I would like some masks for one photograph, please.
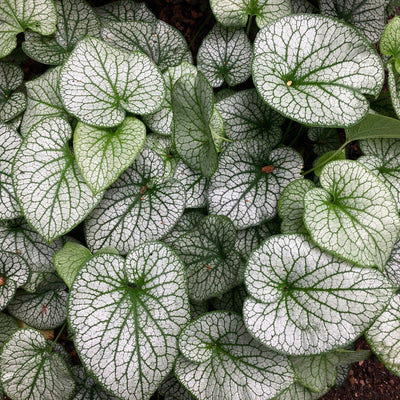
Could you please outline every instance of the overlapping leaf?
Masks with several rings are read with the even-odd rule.
[[[189,391],[184,388],[177,379],[173,373],[171,373],[160,386],[158,389],[158,393],[162,395],[165,400],[194,400],[195,398],[191,395]]]
[[[394,288],[384,275],[375,269],[357,267],[322,251],[303,235],[279,235],[267,239],[262,246],[251,254],[245,273],[245,285],[251,297],[245,301],[243,312],[246,326],[253,336],[269,347],[291,355],[311,355],[326,352],[350,343],[363,333],[386,306],[391,298]]]
[[[398,240],[394,246],[392,252],[388,261],[385,268],[386,269],[386,273],[388,277],[393,284],[398,287],[400,287],[400,240]]]
[[[67,111],[85,123],[96,126],[109,127],[118,125],[124,120],[126,111],[137,114],[142,114],[154,112],[161,106],[165,95],[165,91],[163,78],[158,69],[149,57],[139,52],[128,53],[110,46],[98,39],[87,37],[80,41],[62,68],[59,86],[62,99]]]
[[[158,386],[168,375],[178,354],[177,337],[182,328],[190,319],[190,313],[186,287],[184,266],[177,256],[168,248],[160,243],[151,242],[139,247],[129,253],[125,261],[121,256],[107,254],[99,255],[86,263],[79,273],[72,286],[69,299],[69,321],[75,335],[75,344],[81,359],[90,373],[108,390],[118,397],[126,399],[149,399]]]
[[[226,312],[212,312],[204,315],[188,325],[182,332],[179,338],[179,347],[183,355],[178,358],[175,367],[175,372],[180,382],[199,400],[220,399],[271,399],[291,384],[293,377],[293,371],[287,358],[272,351],[263,346],[250,336],[246,330],[240,315]]]
[[[132,117],[127,117],[118,127],[114,128],[102,129],[79,123],[75,129],[73,142],[76,161],[84,179],[95,195],[110,186],[127,167],[132,164],[135,159],[144,145],[146,133],[146,126],[139,120]]]
[[[22,141],[18,133],[13,129],[0,122],[0,220],[5,220],[15,218],[21,216],[21,211],[14,194],[14,190],[12,184],[12,163],[15,156]]]
[[[400,116],[400,75],[397,71],[393,65],[393,64],[389,63],[387,66],[388,72],[388,82],[390,93],[390,94],[393,107],[398,119]],[[400,66],[399,64],[399,68],[400,70]],[[400,60],[399,63],[400,65]]]
[[[394,58],[396,69],[398,73],[400,70],[400,35],[399,31],[400,27],[400,18],[396,15],[386,26],[383,33],[379,44],[380,46],[380,50],[384,55],[391,56]]]
[[[311,140],[316,142],[313,147],[314,152],[318,155],[322,155],[330,151],[335,150],[339,148],[341,144],[339,136],[335,128],[331,128],[311,127],[308,131],[308,138]]]
[[[250,139],[245,141],[238,141],[230,144],[220,157],[218,171],[211,177],[208,194],[209,208],[211,213],[228,216],[239,230],[259,224],[261,222],[271,219],[276,215],[279,197],[286,185],[293,180],[300,178],[300,170],[302,166],[302,157],[292,149],[283,147],[272,151],[268,143],[260,139]]]
[[[18,324],[16,320],[10,316],[4,313],[0,313],[0,350],[5,342],[12,334],[18,330]]]
[[[0,379],[6,394],[15,400],[31,400],[48,398],[54,400],[67,400],[71,398],[75,387],[75,382],[71,375],[70,371],[62,357],[58,353],[50,351],[50,347],[40,332],[32,329],[23,329],[14,333],[7,341],[4,345],[0,355]]]
[[[25,138],[17,153],[13,166],[13,182],[18,201],[28,222],[49,242],[69,231],[86,217],[89,213],[101,199],[102,193],[93,196],[90,189],[85,183],[79,172],[69,146],[69,141],[72,135],[71,127],[65,120],[58,118],[48,118],[35,125]]]
[[[165,168],[162,159],[151,150],[144,148],[135,161],[106,192],[103,199],[94,211],[86,220],[86,238],[90,249],[95,252],[105,246],[115,247],[121,254],[125,254],[138,245],[150,240],[159,239],[169,232],[182,214],[185,207],[185,193],[181,184],[173,178],[163,180],[158,177],[164,176]]]
[[[271,147],[275,147],[280,142],[282,134],[280,127],[284,121],[284,117],[276,112],[264,103],[258,95],[255,89],[240,91],[218,102],[216,106],[225,122],[226,136],[232,140],[251,139],[249,138],[261,137],[269,143]]]
[[[215,310],[232,311],[242,315],[243,305],[244,301],[247,296],[247,293],[243,284],[233,288],[229,291],[218,297],[211,299],[211,303]]]
[[[312,189],[305,194],[304,201],[304,222],[314,242],[324,249],[361,266],[378,266],[378,268],[383,269],[400,232],[400,221],[397,210],[397,205],[390,191],[374,174],[357,162],[348,160],[334,161],[325,166],[320,177],[321,188]]]
[[[203,40],[197,55],[198,70],[203,73],[213,87],[220,87],[225,81],[230,86],[234,86],[244,82],[251,76],[251,67],[252,45],[243,29],[227,28],[217,24],[213,28]]]
[[[2,0],[0,3],[0,58],[9,54],[17,45],[16,35],[28,28],[43,35],[50,35],[56,31],[57,15],[53,0]]]
[[[254,44],[253,79],[256,87],[261,96],[269,105],[288,117],[305,124],[319,126],[350,126],[361,120],[368,111],[369,103],[363,94],[378,95],[382,87],[384,77],[382,63],[376,52],[364,38],[354,28],[327,17],[305,14],[285,17],[267,26],[258,33]]]

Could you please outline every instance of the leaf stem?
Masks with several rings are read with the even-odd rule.
[[[246,33],[249,38],[249,36],[251,27],[253,19],[253,15],[250,15],[249,17]]]
[[[53,351],[52,350],[54,346],[57,342],[61,335],[61,334],[66,326],[67,322],[65,322],[59,332],[54,340],[51,345],[49,351]]]
[[[288,134],[288,132],[289,132],[294,121],[292,120],[291,119],[285,131],[281,142],[282,142],[282,144],[284,143]]]

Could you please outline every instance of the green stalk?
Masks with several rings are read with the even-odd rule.
[[[249,36],[251,27],[253,19],[253,15],[250,15],[249,17],[246,33],[249,38]]]
[[[65,322],[59,332],[55,339],[52,343],[49,350],[51,352],[54,346],[57,342],[59,338],[61,335],[61,334],[66,326],[67,322]]]

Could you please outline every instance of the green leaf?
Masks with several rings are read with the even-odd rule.
[[[400,376],[400,295],[396,294],[392,298],[387,308],[376,320],[366,333],[366,338],[372,350],[390,371]]]
[[[70,399],[75,387],[75,383],[65,362],[60,355],[50,350],[50,347],[41,333],[33,329],[23,329],[14,333],[7,341],[4,345],[0,355],[0,379],[6,394],[14,400],[31,400],[48,398],[54,400],[66,400]]]
[[[258,95],[255,89],[240,91],[218,102],[216,106],[225,122],[226,132],[226,136],[233,140],[249,139],[259,137],[270,143],[270,147],[274,147],[280,142],[282,135],[281,126],[285,120],[285,118],[265,104]]]
[[[321,188],[312,189],[305,194],[304,203],[304,223],[310,234],[313,241],[322,248],[338,256],[362,266],[376,266],[380,269],[383,269],[400,232],[400,220],[397,210],[397,205],[388,188],[370,171],[355,161],[345,160],[341,161],[333,161],[325,166],[320,177]]]
[[[62,325],[66,318],[67,314],[66,308],[68,295],[64,288],[53,289],[49,288],[48,290],[44,289],[34,293],[30,293],[22,291],[18,291],[16,295],[8,305],[7,310],[14,317],[37,329],[53,329]]]
[[[232,222],[227,217],[210,215],[202,219],[198,224],[196,229],[180,237],[173,243],[173,247],[185,265],[188,279],[189,296],[194,301],[202,301],[212,297],[221,295],[242,282],[244,266],[239,254],[234,248],[236,240],[236,230]]]
[[[314,166],[314,173],[318,178],[321,175],[323,168],[328,162],[332,161],[341,160],[345,160],[346,158],[346,154],[344,150],[340,150],[342,151],[330,151],[315,159]]]
[[[55,239],[51,244],[47,244],[43,238],[31,227],[24,220],[14,220],[0,225],[0,249],[4,251],[13,251],[22,256],[27,262],[31,271],[31,276],[28,282],[24,286],[25,290],[33,292],[37,290],[37,286],[48,277],[55,272],[53,264],[53,257],[56,251],[62,248],[62,239]]]
[[[16,320],[10,316],[4,313],[0,313],[0,351],[3,345],[10,336],[19,329],[18,324]],[[0,392],[1,394],[1,390],[0,388]]]
[[[182,328],[190,319],[190,315],[184,266],[177,256],[168,248],[160,243],[153,242],[140,246],[127,255],[126,260],[116,255],[105,254],[96,256],[86,263],[80,271],[72,286],[69,297],[68,312],[70,325],[75,335],[75,344],[81,359],[88,371],[109,391],[117,397],[142,400],[149,399],[162,381],[169,373],[178,354],[177,337]],[[115,358],[115,354],[121,354],[121,358]]]
[[[311,355],[323,353],[344,346],[353,341],[363,333],[386,306],[391,298],[394,288],[384,275],[375,269],[357,267],[322,251],[304,235],[279,235],[267,239],[250,257],[245,274],[245,284],[250,297],[245,302],[243,311],[246,327],[253,336],[269,347],[281,352],[293,355]]]
[[[75,116],[81,121],[90,125],[109,127],[119,125],[124,120],[126,111],[137,114],[141,114],[155,112],[162,104],[165,94],[164,81],[158,69],[150,58],[139,52],[128,53],[110,46],[95,38],[87,37],[80,41],[62,68],[59,86],[62,99],[67,111]]]
[[[22,286],[28,281],[30,273],[29,267],[24,259],[15,253],[0,251],[0,310],[3,310],[7,306],[14,296],[18,287]]]
[[[185,163],[194,170],[199,170],[206,177],[210,177],[215,171],[218,165],[217,145],[214,140],[210,125],[214,108],[213,92],[212,88],[203,74],[199,72],[196,76],[189,74],[185,75],[178,80],[173,89],[172,97],[174,126],[173,131],[173,141],[177,151]]]
[[[168,233],[182,214],[185,207],[185,193],[181,184],[174,179],[160,180],[160,176],[164,176],[165,167],[161,158],[149,149],[144,148],[134,162],[106,192],[103,199],[94,211],[86,220],[85,230],[87,242],[90,250],[96,251],[106,246],[111,246],[124,255],[135,247],[147,241],[159,239]]]
[[[369,97],[370,105],[370,113],[376,113],[381,114],[385,116],[393,118],[397,118],[392,102],[391,96],[389,91],[381,92],[379,96],[376,98]],[[390,90],[390,76],[388,77],[389,85]],[[389,72],[390,63],[387,67]]]
[[[341,144],[339,136],[337,131],[335,128],[331,128],[311,127],[308,131],[308,138],[311,140],[316,142],[313,147],[313,151],[318,155],[322,155],[330,151],[333,151],[339,148]]]
[[[69,141],[72,135],[71,127],[65,120],[53,117],[44,120],[35,125],[29,132],[18,151],[13,164],[13,182],[16,195],[27,221],[49,242],[71,230],[89,214],[101,198],[102,193],[93,197],[90,189],[85,183],[78,170],[69,146]]]
[[[386,24],[386,18],[385,11],[388,0],[354,0],[350,2],[341,0],[322,0],[319,2],[320,6],[320,13],[326,15],[340,19],[356,28],[372,43],[377,43],[381,37],[381,36]]]
[[[290,0],[210,0],[210,5],[215,17],[222,25],[240,27],[244,27],[248,19],[248,15],[252,16],[256,15],[256,22],[259,28],[262,28],[272,21],[291,13],[291,4]]]
[[[60,117],[68,120],[69,118],[64,108],[59,94],[58,85],[61,67],[57,67],[48,70],[37,78],[26,83],[27,93],[27,108],[24,114],[21,129],[22,134],[24,137],[35,124],[44,118],[51,117]]]
[[[221,399],[236,399],[240,400],[261,398],[270,399],[289,386],[293,377],[293,371],[287,358],[268,349],[252,338],[246,330],[241,317],[239,315],[227,312],[211,312],[202,316],[184,328],[179,337],[179,347],[183,355],[178,358],[175,367],[175,372],[179,380],[198,400]]]
[[[388,73],[388,82],[390,94],[391,99],[394,111],[398,118],[400,117],[400,75],[391,62],[387,65]]]
[[[15,65],[2,62],[0,62],[0,122],[8,122],[24,112],[26,105],[26,97],[21,88],[23,81],[23,72],[21,68]]]
[[[13,129],[0,122],[0,201],[0,220],[4,220],[16,218],[22,215],[20,208],[15,197],[14,190],[12,184],[12,163],[22,141],[18,133]]]
[[[281,232],[285,234],[292,233],[301,233],[308,234],[307,230],[303,222],[304,207],[303,200],[306,193],[313,188],[315,188],[315,184],[311,181],[307,179],[297,179],[287,185],[278,201],[278,211],[279,215],[282,220],[281,227]]]
[[[369,103],[362,94],[379,95],[384,79],[382,62],[376,52],[358,31],[339,21],[323,16],[305,14],[285,17],[267,26],[258,33],[254,43],[253,78],[256,88],[265,102],[286,116],[306,125],[325,126],[348,126],[353,125],[362,119],[368,111]]]
[[[55,268],[60,276],[64,281],[67,285],[70,288],[76,276],[83,264],[92,258],[92,253],[85,247],[79,244],[71,242],[66,242],[63,248],[56,252],[53,259]]]
[[[260,139],[251,139],[243,141],[238,141],[229,145],[221,155],[218,169],[211,179],[208,194],[209,207],[210,213],[228,216],[238,229],[243,229],[273,218],[277,212],[278,200],[285,186],[293,180],[300,178],[300,170],[302,166],[302,158],[297,152],[290,148],[284,147],[272,150],[267,142]]]
[[[100,33],[104,41],[115,47],[128,52],[132,52],[138,50],[148,55],[159,67],[163,73],[168,67],[177,66],[185,61],[192,63],[192,56],[185,39],[180,31],[163,21],[158,20],[154,22],[132,21],[115,23],[107,25]]]
[[[97,128],[79,122],[75,129],[73,142],[76,161],[84,179],[95,195],[110,186],[128,166],[132,164],[135,159],[144,145],[146,134],[146,126],[139,120],[132,117],[126,117],[122,124],[114,128]]]
[[[16,35],[28,28],[43,35],[50,35],[56,31],[57,15],[55,6],[52,0],[20,0],[16,1],[2,0],[0,3],[0,58],[4,57],[10,53],[17,45]]]
[[[43,36],[33,33],[25,36],[25,41],[22,45],[24,52],[32,58],[37,61],[45,64],[56,65],[62,64],[67,58],[77,43],[86,36],[100,36],[100,22],[96,14],[90,5],[84,0],[70,0],[66,1],[58,0],[54,0],[57,11],[58,18],[57,31],[51,36]]]
[[[197,71],[196,67],[184,61],[183,63],[175,67],[170,67],[165,71],[163,75],[166,85],[166,96],[160,110],[155,113],[145,115],[141,118],[151,130],[162,135],[172,135],[173,127],[172,93],[174,85],[179,78],[186,74],[196,75]]]
[[[197,58],[198,70],[202,72],[208,80],[212,87],[216,88],[222,85],[226,81],[229,86],[234,86],[244,82],[251,76],[251,68],[252,46],[246,34],[243,29],[227,28],[216,24],[203,40],[199,48]]]
[[[400,17],[396,16],[388,22],[385,28],[380,41],[379,46],[381,53],[388,56],[392,56],[396,59],[400,59]]]

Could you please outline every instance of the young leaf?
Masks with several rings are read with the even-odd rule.
[[[50,35],[56,31],[57,15],[53,0],[1,0],[0,3],[0,58],[4,57],[10,53],[17,45],[16,35],[28,28],[43,35]]]
[[[350,126],[361,120],[368,111],[369,103],[362,94],[378,95],[382,87],[384,77],[381,59],[367,41],[354,29],[336,20],[322,16],[305,14],[285,17],[267,26],[258,33],[254,44],[253,77],[256,88],[266,103],[288,117],[306,125],[325,126]]]
[[[75,387],[75,383],[65,362],[59,354],[51,351],[49,345],[41,333],[33,329],[21,329],[14,333],[7,341],[4,345],[0,355],[0,379],[6,394],[14,400],[31,400],[48,398],[54,400],[67,400],[71,398]]]
[[[152,23],[140,21],[123,22],[110,24],[101,31],[102,38],[109,44],[124,51],[131,52],[138,50],[148,55],[159,67],[163,73],[168,67],[176,66],[184,62],[192,63],[192,56],[185,39],[180,31],[163,21],[159,20]]]
[[[14,190],[12,184],[12,163],[22,141],[18,133],[13,129],[0,122],[0,220],[4,220],[16,218],[22,215],[20,208],[15,197]]]
[[[348,344],[360,336],[387,305],[393,293],[394,288],[384,275],[375,269],[357,267],[322,251],[304,235],[277,235],[267,239],[264,244],[252,253],[245,272],[245,282],[247,290],[251,297],[246,299],[243,311],[246,327],[253,336],[269,347],[281,352],[293,355],[310,355],[323,353]]]
[[[17,288],[23,286],[28,280],[30,273],[29,267],[25,260],[17,254],[9,252],[0,251],[0,311],[6,307],[15,295]]]
[[[69,231],[85,218],[100,200],[103,193],[93,196],[90,189],[83,180],[79,172],[68,144],[72,134],[70,125],[63,119],[53,117],[44,120],[35,125],[29,132],[18,151],[13,164],[13,182],[16,195],[27,221],[49,242]]]
[[[22,113],[26,107],[26,96],[21,90],[21,86],[23,82],[23,72],[21,68],[15,65],[0,62],[0,122],[8,122],[10,121]]]
[[[67,285],[69,289],[70,288],[76,276],[83,264],[92,258],[92,253],[85,247],[77,243],[67,242],[63,247],[63,248],[56,252],[53,259],[55,268],[60,276],[64,281]]]
[[[272,21],[291,13],[291,4],[290,0],[210,0],[210,5],[215,17],[221,24],[226,26],[243,27],[245,26],[248,19],[248,15],[252,16],[256,15],[256,23],[260,29]]]
[[[218,165],[217,145],[215,142],[210,125],[214,108],[213,90],[207,80],[202,73],[198,73],[196,76],[189,74],[183,76],[174,85],[172,96],[173,111],[174,115],[173,141],[177,151],[185,163],[194,170],[199,170],[206,177],[212,176]]]
[[[385,9],[388,2],[388,0],[355,0],[351,1],[339,0],[320,0],[320,13],[326,15],[340,19],[357,28],[372,43],[378,42],[385,27],[386,21]]]
[[[400,59],[400,17],[395,16],[386,26],[382,35],[379,45],[381,53],[388,56],[393,56],[394,60],[395,58],[397,72],[400,73],[400,65],[398,60]]]
[[[243,29],[227,28],[217,24],[213,28],[203,40],[197,55],[198,70],[202,72],[208,80],[212,87],[216,88],[222,85],[226,81],[229,86],[234,86],[244,82],[251,76],[251,67],[252,45]]]
[[[97,128],[79,122],[75,129],[73,142],[76,161],[84,179],[95,195],[110,186],[128,166],[132,164],[135,159],[144,145],[146,134],[146,126],[139,120],[132,117],[126,117],[122,124],[114,128]]]
[[[388,188],[370,171],[355,161],[344,160],[342,161],[333,161],[325,166],[320,177],[321,188],[312,189],[305,194],[304,201],[304,223],[310,234],[313,241],[322,248],[347,260],[366,267],[376,266],[382,270],[400,233],[400,220],[397,210],[397,205]]]
[[[308,131],[308,138],[313,141],[316,142],[313,146],[313,151],[318,155],[322,155],[328,152],[336,150],[340,147],[341,143],[337,130],[335,128],[331,128],[311,127]]]
[[[303,222],[304,207],[303,200],[306,193],[313,188],[315,188],[315,184],[311,181],[307,179],[297,179],[287,185],[278,201],[278,211],[279,215],[282,220],[281,227],[281,232],[285,234],[290,233],[301,233],[308,234],[307,230]]]
[[[151,113],[157,110],[162,104],[165,93],[164,82],[161,74],[150,58],[139,52],[128,53],[110,46],[95,38],[87,37],[80,41],[62,68],[59,86],[62,99],[67,111],[83,122],[94,126],[109,127],[119,125],[124,120],[126,111],[137,114]]]
[[[197,229],[179,237],[173,244],[173,247],[186,266],[188,281],[189,295],[192,300],[198,302],[220,295],[242,282],[244,265],[238,252],[234,250],[236,239],[236,231],[232,222],[227,218],[223,216],[208,215],[198,223]]]
[[[96,251],[105,246],[112,246],[122,254],[126,254],[136,246],[150,240],[155,240],[159,239],[169,232],[182,214],[185,207],[185,194],[183,186],[173,178],[163,180],[158,177],[164,176],[165,168],[162,159],[151,150],[144,148],[134,162],[106,192],[103,199],[94,211],[86,220],[85,230],[87,242],[91,251]]]
[[[279,144],[282,136],[281,126],[285,120],[283,116],[276,112],[264,103],[258,95],[255,89],[247,89],[249,90],[240,91],[218,102],[216,106],[225,122],[226,136],[233,140],[249,139],[257,137],[262,138],[269,143],[272,148]]]
[[[392,298],[387,308],[376,320],[366,333],[366,338],[372,350],[390,371],[400,376],[400,304],[400,295],[396,294]]]
[[[300,172],[302,165],[302,158],[298,153],[290,148],[283,147],[271,151],[269,144],[261,139],[251,139],[244,141],[237,141],[229,145],[221,155],[218,169],[211,179],[208,194],[209,207],[210,213],[228,216],[238,229],[243,229],[273,218],[277,212],[278,200],[283,190],[288,183],[300,177]]]
[[[150,242],[137,248],[129,254],[125,261],[121,256],[107,254],[97,255],[85,264],[78,274],[70,290],[68,309],[69,321],[75,336],[75,344],[81,359],[88,371],[109,391],[119,398],[136,400],[148,399],[171,370],[178,353],[177,336],[183,327],[190,319],[190,315],[184,266],[177,256],[168,248],[160,243]]]
[[[239,315],[227,312],[211,312],[200,317],[184,328],[179,337],[179,347],[183,355],[178,358],[175,367],[175,373],[180,381],[198,400],[221,399],[236,399],[240,400],[261,398],[270,399],[289,386],[293,377],[293,371],[287,358],[268,349],[252,338],[246,330],[241,317]]]
[[[90,5],[84,0],[70,0],[66,1],[58,0],[54,0],[58,16],[57,30],[51,37],[45,36],[45,37],[33,32],[29,35],[25,35],[25,41],[22,45],[24,52],[32,58],[37,61],[45,64],[56,65],[62,64],[69,55],[77,43],[86,36],[100,36],[100,22],[96,14]]]

